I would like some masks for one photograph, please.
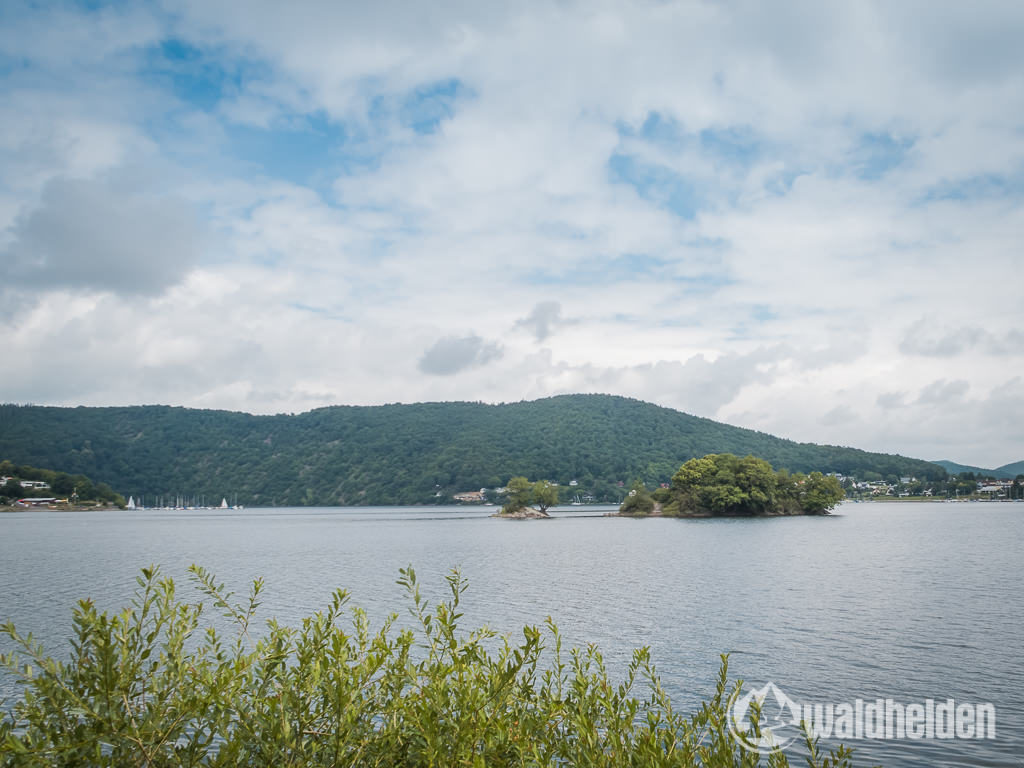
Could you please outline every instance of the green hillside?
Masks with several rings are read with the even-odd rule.
[[[601,395],[568,395],[534,401],[497,405],[460,402],[362,407],[334,406],[296,415],[257,416],[241,413],[160,406],[77,408],[0,405],[0,457],[92,476],[126,495],[201,495],[213,502],[223,496],[247,505],[437,503],[460,491],[499,486],[516,474],[565,484],[573,479],[600,498],[619,501],[618,482],[640,477],[650,484],[666,482],[685,459],[712,453],[753,454],[789,471],[836,471],[846,474],[913,475],[938,479],[946,475],[942,468],[924,461],[845,448],[793,442],[630,399]]]
[[[1003,478],[1011,478],[1024,473],[1024,461],[1018,461],[1013,463],[1007,464],[1000,467],[995,470],[996,476]]]
[[[932,463],[942,466],[949,474],[955,474],[971,472],[977,475],[1001,478],[1013,478],[1024,473],[1024,461],[1020,461],[1004,465],[995,469],[989,469],[966,465],[947,460],[932,461]]]
[[[981,468],[969,465],[965,465],[948,460],[939,460],[931,462],[943,467],[950,474],[971,473],[983,475],[992,475],[997,474],[997,470]]]

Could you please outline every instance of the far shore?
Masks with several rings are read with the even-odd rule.
[[[866,499],[846,499],[841,504],[902,503],[1021,503],[1023,500],[967,498],[954,499],[925,497],[883,497]],[[127,508],[114,505],[95,506],[89,505],[24,506],[0,504],[0,513],[65,512],[95,512],[128,511]],[[412,504],[408,505],[367,505],[355,506],[333,505],[308,505],[248,506],[244,508],[266,510],[276,509],[329,508],[339,509],[406,508],[457,507],[467,509],[486,509],[488,505],[474,504],[452,504],[434,505]],[[499,510],[489,516],[496,519],[550,519],[553,515],[531,508],[503,515]],[[598,509],[616,505],[613,503],[589,503],[577,505],[554,506],[550,510],[557,512],[593,508]],[[605,517],[654,518],[669,517],[657,508],[647,515],[621,514],[617,510],[603,513]],[[167,511],[162,508],[140,508],[129,511],[150,512]],[[219,508],[202,508],[193,511],[219,511]],[[701,515],[686,515],[677,517],[699,518]]]
[[[0,513],[9,512],[9,513],[22,512],[55,511],[87,512],[92,511],[115,511],[125,509],[116,505],[102,505],[98,506],[90,505],[72,505],[0,505]]]

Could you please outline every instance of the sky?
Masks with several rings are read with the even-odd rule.
[[[262,413],[299,412],[326,405],[459,400],[509,402],[575,392],[615,393],[789,438],[992,467],[1024,458],[1024,4],[1001,2],[431,2],[28,2],[3,0],[0,20],[0,402],[61,405],[167,404]]]

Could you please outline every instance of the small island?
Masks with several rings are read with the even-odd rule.
[[[747,517],[827,514],[846,496],[837,478],[814,471],[808,475],[773,469],[767,461],[752,456],[740,457],[727,453],[708,455],[686,461],[674,475],[669,486],[650,492],[638,480],[615,515],[633,517]]]
[[[525,477],[512,477],[507,485],[507,502],[498,513],[495,513],[492,517],[521,520],[526,519],[549,519],[548,509],[558,503],[558,487],[547,480],[543,480],[532,483]]]

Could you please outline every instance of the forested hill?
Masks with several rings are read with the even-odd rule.
[[[966,465],[947,460],[932,461],[947,470],[947,473],[952,474],[968,473],[969,472],[979,475],[994,475],[997,470],[986,469],[970,465]]]
[[[1013,478],[1024,473],[1024,461],[1019,461],[1004,465],[994,469],[989,469],[968,465],[961,464],[947,460],[940,460],[932,462],[946,469],[949,474],[972,473],[979,476],[984,476],[1000,478]]]
[[[684,460],[709,453],[752,454],[790,471],[836,471],[846,474],[911,475],[940,478],[946,474],[941,467],[924,461],[845,448],[797,443],[634,400],[606,395],[568,395],[527,402],[498,405],[456,402],[363,407],[333,406],[295,415],[258,416],[241,413],[160,406],[77,408],[0,405],[0,458],[88,475],[126,495],[202,495],[212,502],[223,496],[248,505],[433,503],[450,499],[452,493],[502,485],[513,475],[550,479],[563,485],[574,479],[600,498],[615,500],[619,481],[666,482]]]

